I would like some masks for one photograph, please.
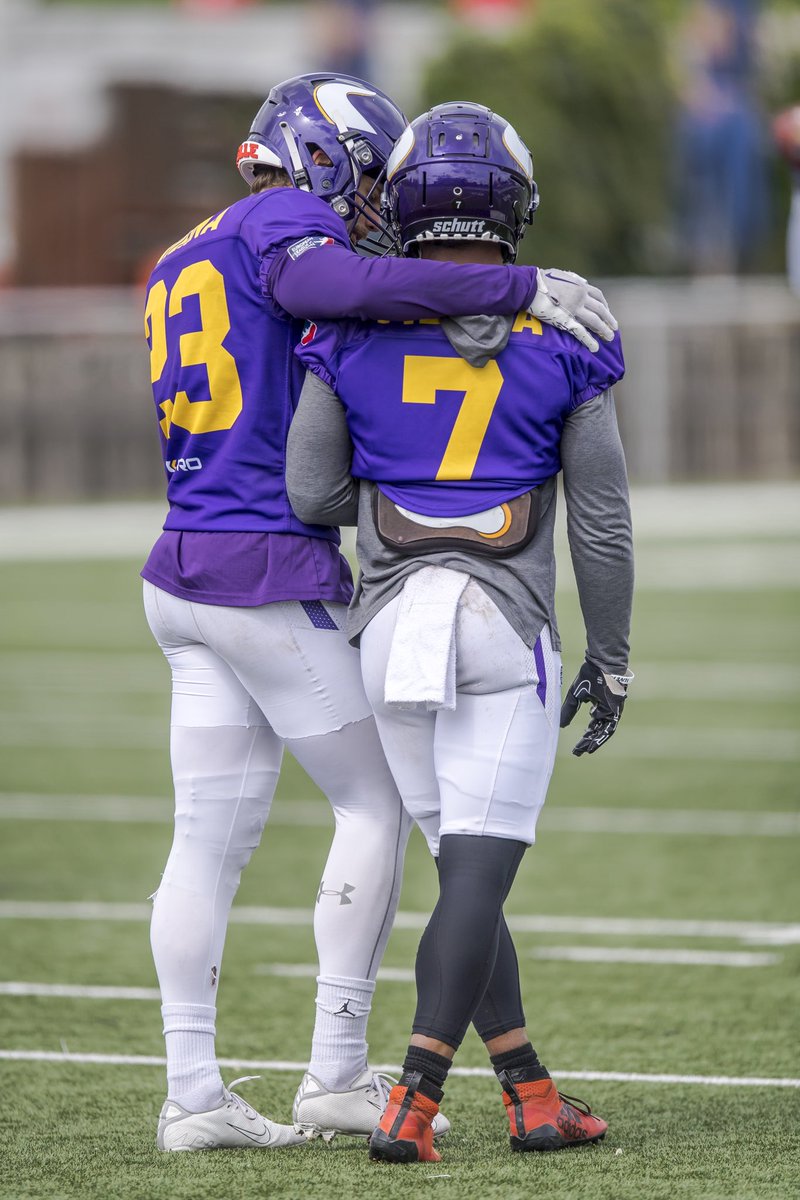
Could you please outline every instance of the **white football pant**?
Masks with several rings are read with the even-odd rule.
[[[384,691],[387,664],[402,593],[389,602],[368,625],[361,636],[361,665],[366,691],[374,711],[383,748],[409,815],[418,823],[434,856],[442,834],[486,835],[534,843],[536,824],[552,774],[559,732],[561,656],[553,650],[547,626],[532,649],[524,643],[482,588],[471,579],[459,600],[456,621],[456,709],[399,708],[385,704]]]
[[[275,603],[253,608],[213,606],[186,601],[144,582],[147,620],[172,669],[171,755],[175,789],[175,833],[171,851],[154,903],[150,937],[164,1004],[214,1006],[230,907],[243,870],[260,840],[275,791],[284,744],[328,797],[335,815],[335,833],[313,914],[321,976],[374,980],[391,928],[400,889],[404,851],[410,826],[383,755],[361,679],[358,652],[349,645],[343,631],[347,606],[316,602]]]

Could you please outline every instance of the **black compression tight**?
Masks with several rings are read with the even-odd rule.
[[[521,1010],[516,955],[501,911],[526,848],[526,843],[499,838],[450,834],[441,837],[439,864],[440,897],[420,942],[416,963],[418,1003],[412,1032],[438,1039],[457,1049],[470,1022],[477,1017],[480,1036],[491,1037],[524,1023]],[[499,949],[501,969],[495,980]]]
[[[513,941],[504,916],[501,914],[495,966],[479,1005],[473,1017],[473,1024],[482,1041],[486,1042],[512,1030],[523,1028],[526,1023],[522,1002],[517,955]]]

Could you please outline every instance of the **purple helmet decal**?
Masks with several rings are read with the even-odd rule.
[[[284,167],[294,186],[321,196],[346,220],[352,219],[358,206],[355,197],[362,175],[381,176],[393,145],[408,123],[402,113],[384,92],[355,77],[325,73],[300,75],[275,86],[255,117],[249,134],[237,153],[237,166],[246,182],[251,183],[258,164]]]
[[[452,102],[437,106],[415,120],[401,135],[387,163],[384,208],[395,237],[405,254],[425,240],[486,240],[500,243],[506,261],[513,262],[526,225],[530,222],[539,201],[530,153],[512,125],[484,106],[466,102]]]

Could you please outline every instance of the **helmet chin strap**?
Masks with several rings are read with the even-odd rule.
[[[301,190],[311,191],[311,185],[308,174],[304,167],[295,141],[287,122],[280,122],[279,127],[285,142],[292,166],[292,176],[295,187]]]

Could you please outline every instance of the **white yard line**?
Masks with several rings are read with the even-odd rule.
[[[145,823],[162,824],[171,822],[174,808],[172,800],[165,798],[126,796],[49,795],[36,793],[0,793],[0,820],[30,820],[39,821],[121,823]],[[272,825],[327,827],[333,824],[330,805],[326,801],[308,800],[296,800],[289,802],[282,801],[275,805],[269,819]]]
[[[69,998],[111,1000],[150,1001],[160,1001],[160,991],[155,988],[83,985],[48,984],[12,981],[0,982],[0,995],[19,997]]]
[[[640,591],[694,592],[712,589],[737,592],[767,589],[797,589],[800,585],[800,557],[795,540],[782,543],[727,543],[714,539],[703,545],[661,545],[635,541],[636,589]],[[557,554],[559,569],[558,593],[573,591],[575,587],[568,552],[563,546]]]
[[[86,559],[144,558],[160,532],[166,512],[164,502],[17,507],[0,510],[0,559],[16,561],[60,561]]]
[[[690,1075],[618,1072],[553,1070],[558,1080],[567,1079],[586,1081],[740,1087],[800,1088],[800,1078],[784,1077],[736,1077],[720,1075]],[[130,1066],[165,1066],[167,1060],[163,1056],[102,1054],[0,1049],[0,1060],[23,1062],[45,1062],[59,1064]],[[304,1073],[308,1063],[283,1060],[246,1060],[222,1057],[219,1061],[221,1067],[234,1070],[268,1070],[285,1073]],[[494,1072],[488,1068],[469,1068],[455,1066],[449,1073],[454,1076],[485,1078],[494,1078]],[[373,1070],[399,1075],[402,1069],[398,1063],[374,1064]]]
[[[632,488],[631,498],[636,536],[639,541],[681,539],[696,541],[722,538],[740,541],[766,534],[775,537],[791,537],[800,535],[800,484],[788,481],[727,484],[679,484]],[[0,509],[0,558],[27,560],[81,557],[133,557],[146,554],[160,530],[166,512],[163,501],[86,504],[21,506]]]
[[[690,835],[734,837],[783,837],[800,835],[800,812],[760,812],[690,809],[587,808],[577,807],[544,807],[541,819],[541,828],[545,832],[594,833],[654,835]]]
[[[610,808],[606,807],[546,806],[540,819],[540,829],[546,832],[629,834],[644,835],[739,837],[800,837],[800,812],[758,812],[735,810]],[[16,820],[117,823],[163,823],[171,821],[173,808],[171,800],[163,798],[128,796],[51,795],[36,793],[0,793],[0,820]],[[269,819],[273,825],[288,826],[329,827],[332,821],[330,805],[325,801],[309,799],[280,800],[274,807]]]
[[[800,584],[800,558],[792,547],[800,532],[800,488],[797,483],[758,484],[680,486],[633,489],[632,502],[637,551],[637,585],[640,590],[693,590],[710,587],[738,590],[772,587],[797,588]],[[35,561],[106,560],[126,557],[143,561],[160,529],[164,514],[163,502],[23,507],[0,510],[0,561]],[[564,569],[559,574],[559,590],[573,587],[562,525],[557,526],[558,553]],[[345,531],[345,551],[353,555],[352,531]]]
[[[316,978],[319,968],[317,964],[309,963],[267,963],[256,965],[252,970],[253,975],[292,979]],[[381,967],[378,972],[378,982],[392,982],[411,983],[415,982],[415,971],[411,968],[403,968]]]
[[[734,762],[800,762],[800,732],[793,729],[773,729],[733,728],[705,729],[672,727],[634,727],[631,722],[626,728],[625,736],[615,740],[604,753],[620,759],[655,760],[660,759],[702,761],[723,759]],[[66,711],[46,715],[32,714],[21,717],[18,711],[0,711],[0,746],[32,748],[41,746],[86,750],[150,750],[166,753],[168,741],[168,724],[154,717],[74,713]],[[558,754],[569,757],[574,739],[571,730],[561,736]]]
[[[537,960],[589,963],[613,963],[637,965],[715,966],[739,968],[756,968],[776,965],[783,961],[782,955],[739,951],[707,951],[688,949],[656,949],[652,948],[544,946],[531,950],[528,955]],[[314,978],[319,970],[315,964],[296,964],[268,963],[255,966],[253,974],[283,978]],[[381,968],[378,973],[378,981],[405,983],[413,983],[415,979],[414,969]]]
[[[514,932],[598,936],[736,939],[752,945],[800,945],[800,924],[723,920],[700,920],[645,918],[621,918],[590,916],[561,916],[508,914],[508,924]],[[1,900],[0,919],[62,920],[128,922],[149,921],[152,909],[148,903],[93,902],[89,901],[68,902]],[[286,927],[311,925],[313,916],[312,908],[233,906],[230,919],[232,923]],[[395,929],[422,930],[429,920],[429,913],[401,911],[395,917]]]
[[[759,542],[721,542],[715,538],[697,544],[645,542],[636,532],[636,586],[639,591],[691,592],[712,589],[738,592],[778,588],[795,589],[800,586],[800,566],[796,538]],[[0,543],[0,562],[57,562],[78,560],[107,561],[117,558],[145,561],[150,544],[159,531],[154,527],[152,537],[136,551],[117,552],[104,541],[91,548],[74,537],[67,538],[62,545],[43,549],[22,547],[16,542],[4,553]],[[559,595],[574,592],[575,585],[567,546],[558,541],[556,547],[559,571],[555,590]],[[60,608],[60,615],[67,623],[71,609],[85,625],[88,613],[85,607],[66,600]],[[49,601],[31,601],[28,617],[33,620],[37,613],[51,612]],[[105,628],[115,623],[115,618],[95,603],[94,607]],[[19,601],[5,601],[2,608],[12,613],[20,608]],[[130,595],[133,604],[137,603],[138,583],[133,579]]]
[[[670,950],[616,947],[578,947],[557,946],[536,948],[530,952],[530,957],[540,960],[588,963],[608,963],[641,965],[719,966],[739,968],[754,968],[776,965],[782,961],[782,956],[776,954],[689,950]],[[157,988],[43,983],[18,981],[0,982],[0,996],[138,1001],[156,1002],[161,998]],[[289,979],[315,979],[319,967],[312,963],[267,963],[258,965],[252,970],[255,975]],[[378,982],[415,983],[415,974],[412,968],[383,967],[378,972]]]
[[[99,696],[138,694],[164,695],[169,682],[168,670],[154,644],[152,651],[94,651],[61,649],[52,651],[0,649],[0,668],[5,679],[13,682],[14,690],[37,695],[57,695],[57,706],[62,704],[61,693]],[[800,697],[800,670],[792,663],[746,663],[731,661],[680,661],[642,662],[637,659],[635,692],[636,700],[673,700],[678,693],[693,701],[726,700],[736,702],[744,690],[748,699],[781,700]]]
[[[719,966],[737,968],[755,968],[776,965],[782,961],[782,956],[766,953],[708,951],[673,949],[667,950],[646,948],[545,946],[531,950],[530,956],[538,960],[584,963],[605,963],[641,965]]]
[[[640,662],[637,657],[636,665],[635,696],[637,701],[668,699],[674,701],[677,694],[691,701],[722,700],[740,701],[743,695],[750,701],[757,699],[776,700],[800,696],[800,671],[794,663],[746,663],[733,661],[685,662],[681,661],[659,662]]]
[[[629,723],[624,736],[610,744],[607,752],[616,753],[620,759],[667,759],[673,761],[689,760],[698,761],[719,759],[736,762],[792,762],[800,760],[800,732],[788,729],[713,729],[662,727],[633,727]],[[570,752],[571,746],[563,735],[558,749],[561,754]]]

